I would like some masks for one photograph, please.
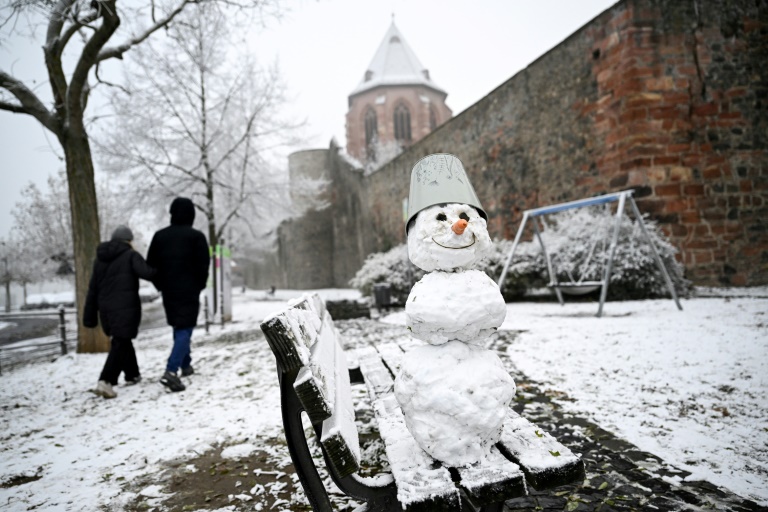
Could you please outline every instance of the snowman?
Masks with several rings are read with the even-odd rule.
[[[514,382],[495,353],[484,348],[489,336],[504,322],[507,307],[498,287],[483,271],[470,269],[492,245],[487,229],[487,218],[458,158],[449,154],[432,154],[418,161],[412,170],[407,227],[408,251],[411,262],[428,273],[414,286],[405,304],[406,323],[413,336],[427,343],[408,351],[404,356],[394,389],[409,431],[422,449],[436,459],[454,468],[481,461],[499,439],[508,408],[516,390]]]

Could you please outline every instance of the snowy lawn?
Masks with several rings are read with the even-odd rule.
[[[606,303],[603,318],[594,318],[597,304],[524,302],[509,304],[505,328],[525,331],[508,349],[512,361],[530,378],[567,395],[559,404],[574,414],[586,416],[604,428],[673,464],[713,483],[768,506],[768,306],[768,288],[736,291],[753,297],[697,298],[682,301],[684,311],[678,311],[671,300]],[[193,339],[193,364],[199,372],[187,380],[186,392],[169,394],[157,383],[171,346],[170,328],[143,334],[135,344],[144,381],[134,387],[117,386],[118,398],[106,401],[88,392],[96,383],[105,355],[77,354],[4,372],[0,381],[0,503],[9,510],[121,510],[137,496],[124,490],[125,483],[159,472],[171,462],[182,463],[223,443],[242,453],[257,449],[284,450],[278,392],[273,356],[264,340],[214,341],[221,333],[258,329],[259,321],[302,292],[279,291],[271,301],[263,292],[234,293],[234,325],[212,328],[208,338],[198,329]],[[355,298],[358,293],[348,290],[321,290],[325,298]],[[300,497],[291,494],[271,510],[293,510]],[[162,488],[150,486],[142,490],[150,503],[162,500]],[[398,312],[385,318],[389,323],[404,323],[404,314]],[[244,488],[240,500],[264,490]]]

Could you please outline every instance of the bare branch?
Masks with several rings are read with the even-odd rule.
[[[8,103],[9,102],[0,101],[0,110],[3,110],[15,113],[27,113],[26,109],[20,105]]]
[[[82,129],[83,107],[81,102],[83,90],[87,85],[87,80],[89,72],[98,61],[97,58],[99,53],[118,28],[120,21],[116,11],[115,0],[101,0],[97,3],[103,23],[88,40],[83,48],[71,78],[70,84],[66,99],[69,121],[74,129]]]
[[[72,22],[64,31],[57,43],[57,50],[60,56],[72,36],[84,27],[88,26],[98,18],[98,11],[94,9],[85,16]]]
[[[130,39],[124,43],[115,47],[111,47],[102,49],[97,58],[97,62],[112,58],[122,59],[124,53],[145,40],[155,32],[168,26],[178,14],[182,12],[186,6],[191,3],[197,3],[197,0],[182,0],[181,3],[164,18],[157,22],[142,33],[135,37]],[[153,16],[154,14],[154,3],[153,5]]]
[[[62,66],[61,58],[63,47],[60,43],[59,37],[65,21],[66,15],[76,0],[59,0],[50,13],[45,45],[44,44],[43,48],[48,75],[54,99],[54,105],[56,110],[60,116],[64,117],[65,101],[68,87],[66,78]]]
[[[3,108],[3,110],[8,110],[14,112],[22,112],[31,115],[50,131],[58,136],[60,135],[60,128],[56,118],[44,105],[35,94],[20,81],[4,72],[0,70],[0,88],[5,89],[20,101],[20,105],[15,105],[5,102],[5,105],[13,106],[13,108]]]
[[[131,91],[119,84],[112,83],[105,80],[101,78],[99,73],[100,67],[98,63],[95,68],[94,73],[97,83],[103,84],[108,87],[115,88],[120,90],[124,93],[129,96],[131,95]]]

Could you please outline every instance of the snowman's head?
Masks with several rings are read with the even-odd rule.
[[[431,206],[420,211],[413,220],[408,230],[408,251],[410,260],[418,267],[428,272],[435,270],[450,271],[469,268],[483,257],[492,244],[487,229],[486,221],[475,208],[466,204],[450,203]]]

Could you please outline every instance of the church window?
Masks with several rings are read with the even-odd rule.
[[[412,138],[411,135],[411,118],[409,110],[405,105],[401,103],[395,108],[394,117],[395,139],[401,142],[410,142]]]
[[[366,146],[371,146],[375,142],[378,137],[377,121],[377,117],[375,111],[369,107],[366,112],[364,119],[366,142]]]

